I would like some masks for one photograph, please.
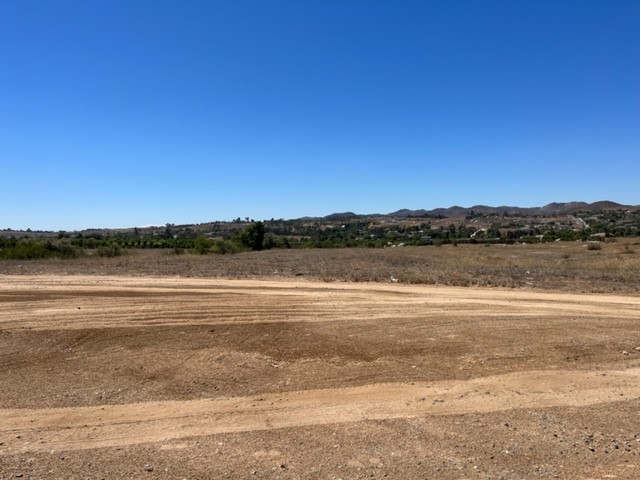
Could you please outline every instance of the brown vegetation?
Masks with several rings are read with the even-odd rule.
[[[541,244],[491,245],[452,245],[374,249],[313,249],[277,250],[226,255],[179,255],[167,250],[136,250],[123,257],[109,258],[88,257],[62,260],[52,259],[27,261],[13,260],[0,260],[0,274],[38,274],[43,273],[64,274],[127,275],[234,278],[288,278],[301,276],[326,281],[389,282],[393,278],[399,283],[463,286],[521,287],[580,292],[640,292],[640,256],[635,249],[638,239],[626,238],[611,243],[571,242],[557,242]],[[589,245],[598,245],[595,251]]]

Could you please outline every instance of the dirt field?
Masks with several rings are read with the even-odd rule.
[[[518,289],[317,282],[304,279],[269,280],[67,275],[0,275],[0,478],[84,479],[143,478],[193,479],[214,478],[389,478],[412,479],[640,478],[640,297],[632,295],[558,293]]]

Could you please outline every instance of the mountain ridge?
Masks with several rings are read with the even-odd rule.
[[[430,210],[422,209],[413,210],[409,209],[401,209],[387,214],[387,216],[394,217],[412,217],[435,216],[450,217],[474,215],[500,215],[504,214],[511,215],[529,216],[544,215],[564,215],[582,212],[596,212],[610,210],[640,210],[640,205],[627,205],[607,200],[603,200],[590,203],[578,201],[564,202],[554,202],[538,207],[498,206],[476,205],[469,207],[463,207],[456,205],[445,208],[441,207]]]

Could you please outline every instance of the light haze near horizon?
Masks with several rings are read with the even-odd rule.
[[[0,214],[0,228],[53,230],[191,223],[249,217],[259,219],[319,216],[341,211],[368,213],[474,204],[536,206],[555,201],[613,201],[637,205],[640,174],[640,1],[331,1],[33,1],[6,0],[0,4],[0,160],[4,205]]]

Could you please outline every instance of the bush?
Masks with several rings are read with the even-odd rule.
[[[237,244],[232,241],[218,240],[213,243],[212,251],[217,254],[238,253],[243,249]]]
[[[122,248],[118,244],[112,243],[114,244],[110,244],[101,246],[96,249],[96,255],[100,257],[104,257],[111,258],[121,256],[123,252]]]
[[[194,241],[193,250],[197,254],[204,255],[208,254],[211,249],[213,242],[202,235],[198,235]]]
[[[23,239],[21,240],[9,239],[11,240],[3,242],[0,248],[0,258],[24,260],[30,260],[46,258],[74,258],[79,256],[79,251],[71,245],[67,243],[38,240]]]

